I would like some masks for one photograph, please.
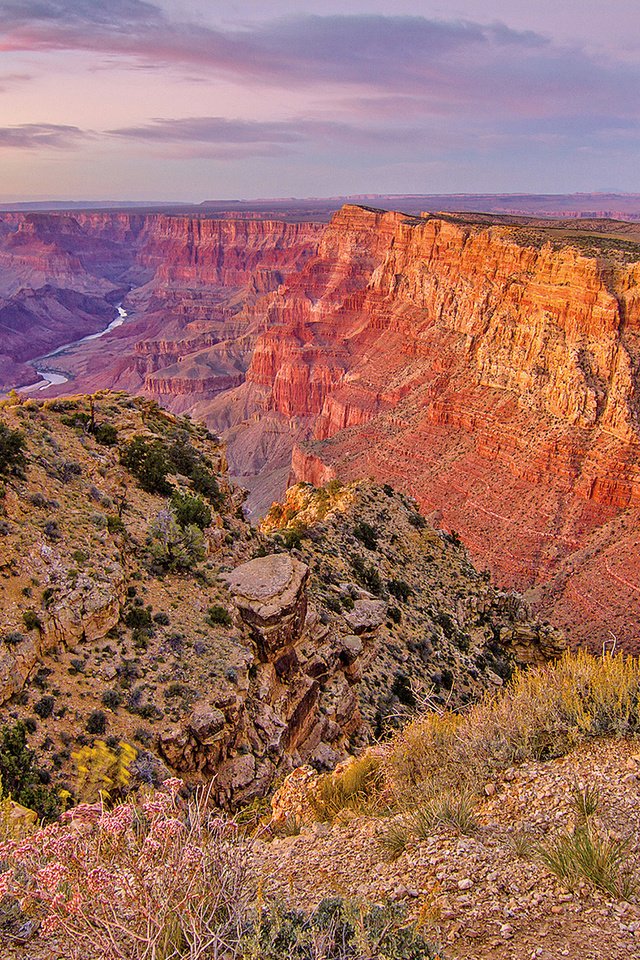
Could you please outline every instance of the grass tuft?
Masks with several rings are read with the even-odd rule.
[[[537,846],[536,853],[541,862],[554,874],[570,886],[576,886],[582,879],[610,896],[619,899],[628,900],[636,889],[636,884],[630,872],[629,841],[613,839],[596,829],[590,824],[579,825],[571,834],[563,834]]]
[[[317,820],[330,821],[346,811],[363,815],[376,812],[380,805],[380,793],[383,782],[383,777],[380,758],[369,753],[365,753],[361,757],[353,759],[320,778],[315,796],[312,801]]]
[[[406,824],[401,821],[394,821],[388,825],[383,833],[379,837],[378,842],[384,859],[388,861],[395,861],[400,857],[407,847],[409,840],[409,831]]]
[[[447,790],[433,796],[423,805],[417,808],[411,818],[411,829],[417,839],[428,839],[438,827],[444,827],[452,829],[463,835],[470,835],[477,829],[478,825],[475,808],[475,798],[470,790],[464,788],[460,790]]]

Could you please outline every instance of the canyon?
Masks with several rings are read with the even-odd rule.
[[[7,213],[0,217],[0,381],[5,389],[36,380],[28,361],[105,327],[122,302],[130,319],[103,339],[71,348],[50,361],[71,380],[46,395],[114,388],[152,396],[176,414],[188,413],[225,437],[232,476],[250,491],[248,510],[259,517],[292,479],[316,483],[372,477],[413,495],[433,522],[459,535],[476,563],[487,567],[500,584],[524,591],[538,613],[565,629],[571,641],[600,649],[603,641],[638,648],[640,457],[638,377],[640,366],[640,228],[635,224],[593,219],[576,222],[475,214],[407,214],[350,204],[335,213],[328,224],[309,220],[227,219],[139,212]]]

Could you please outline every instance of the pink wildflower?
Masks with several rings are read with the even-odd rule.
[[[184,781],[179,778],[168,778],[163,782],[162,786],[170,792],[172,798],[175,798],[184,786]]]
[[[56,931],[60,925],[60,920],[57,916],[52,914],[43,919],[40,930],[42,935],[46,936],[50,935]]]
[[[13,877],[13,870],[7,870],[0,875],[0,899],[7,894],[10,888]]]

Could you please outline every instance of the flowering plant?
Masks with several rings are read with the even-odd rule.
[[[81,804],[27,837],[0,843],[0,863],[7,867],[0,875],[0,896],[7,894],[17,897],[24,913],[40,921],[40,935],[53,936],[66,957],[87,960],[168,960],[175,957],[220,958],[232,955],[242,936],[252,897],[246,850],[232,822],[209,815],[206,795],[198,794],[188,802],[181,799],[182,780],[168,779],[161,790],[107,810],[102,803]]]

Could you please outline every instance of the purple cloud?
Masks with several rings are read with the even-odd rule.
[[[107,134],[118,138],[158,145],[172,156],[189,157],[215,157],[223,159],[246,158],[252,156],[275,156],[295,153],[298,147],[313,143],[318,148],[329,148],[333,145],[358,148],[370,145],[384,146],[397,145],[399,141],[414,142],[421,132],[414,129],[396,130],[391,140],[387,130],[334,121],[293,118],[282,121],[253,121],[220,117],[189,117],[191,118],[156,119],[149,123],[110,130]]]
[[[468,142],[474,136],[507,136],[509,121],[530,123],[531,137],[558,134],[578,144],[627,122],[633,126],[640,112],[636,92],[640,83],[640,69],[636,63],[599,60],[579,48],[558,46],[536,32],[514,30],[503,24],[436,20],[418,16],[342,15],[285,17],[234,28],[219,28],[170,18],[156,3],[137,0],[0,0],[0,50],[83,50],[125,59],[130,65],[151,70],[176,65],[202,76],[221,75],[239,82],[308,87],[332,99],[323,119],[306,118],[267,122],[205,117],[157,121],[111,131],[112,136],[191,149],[191,155],[226,156],[296,151],[298,144],[327,142],[348,145],[402,142]],[[549,131],[534,126],[549,121]]]
[[[25,124],[0,128],[0,148],[34,149],[45,148],[67,149],[77,146],[79,141],[86,139],[89,135],[75,126],[41,123],[43,124]]]

